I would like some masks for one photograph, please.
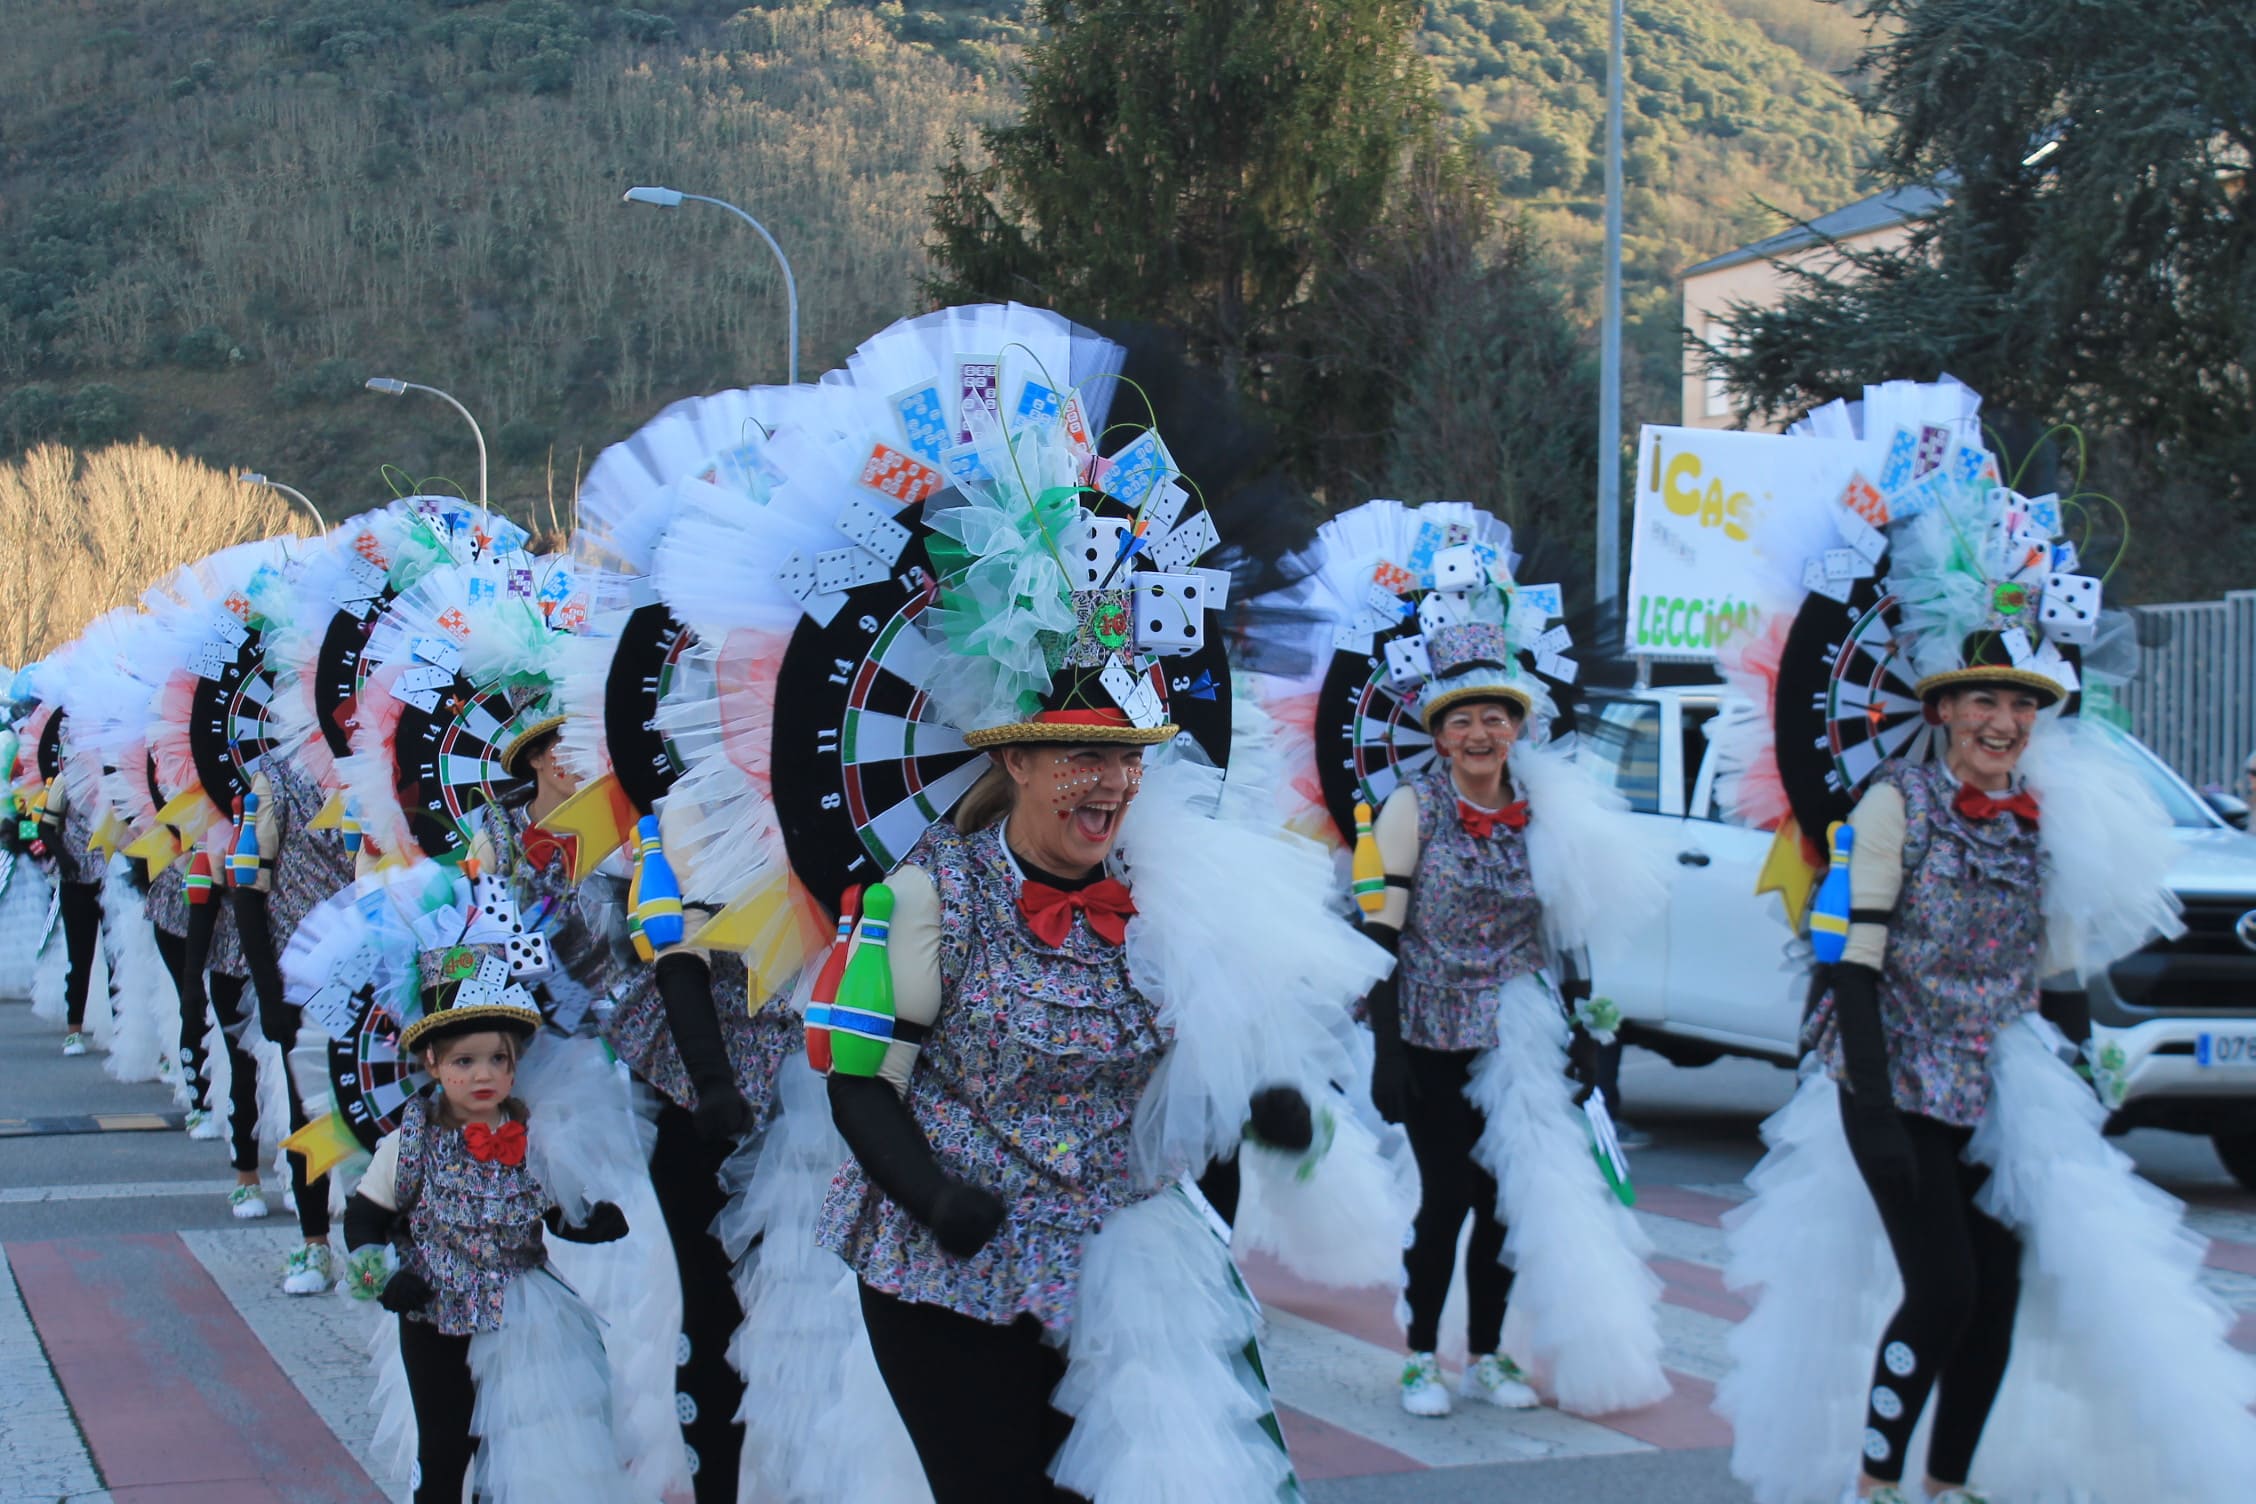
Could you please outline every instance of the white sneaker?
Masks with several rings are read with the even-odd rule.
[[[281,1287],[286,1295],[312,1295],[328,1293],[335,1286],[335,1276],[330,1248],[325,1243],[320,1245],[302,1244],[287,1256]]]
[[[186,1134],[191,1140],[210,1141],[220,1139],[225,1131],[225,1127],[215,1115],[204,1109],[197,1108],[188,1110],[185,1119]]]
[[[1526,1376],[1508,1356],[1485,1354],[1477,1358],[1463,1373],[1457,1390],[1461,1396],[1510,1410],[1524,1410],[1540,1407],[1540,1397],[1526,1381]]]
[[[1978,1492],[1969,1487],[1963,1485],[1947,1489],[1931,1498],[1928,1504],[1989,1504],[1988,1496]]]
[[[1451,1412],[1450,1398],[1441,1377],[1435,1354],[1427,1352],[1411,1354],[1405,1362],[1399,1379],[1401,1404],[1404,1410],[1412,1415],[1431,1418],[1446,1416]]]
[[[265,1219],[271,1212],[260,1187],[253,1185],[238,1185],[230,1191],[228,1199],[233,1217],[242,1220]]]
[[[66,1034],[62,1047],[62,1054],[67,1057],[84,1056],[88,1050],[87,1037],[81,1032],[74,1031]]]

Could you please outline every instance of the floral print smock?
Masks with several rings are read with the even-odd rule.
[[[1420,852],[1399,949],[1399,998],[1403,1039],[1412,1046],[1447,1051],[1483,1050],[1496,1046],[1498,991],[1509,980],[1536,972],[1545,964],[1540,905],[1529,866],[1524,830],[1498,823],[1485,838],[1468,834],[1458,816],[1459,796],[1446,761],[1437,757],[1416,782]]]
[[[1894,1103],[1901,1111],[1968,1128],[1978,1125],[1986,1110],[1990,1088],[1988,1055],[1997,1032],[2038,1006],[2043,923],[2041,869],[2037,830],[2008,812],[1973,822],[1952,807],[1959,784],[1939,761],[1912,767],[1893,765],[1877,776],[1900,790],[1905,803],[1904,876],[1876,992],[1889,1051]],[[1811,1027],[1825,1067],[1838,1082],[1847,1079],[1830,996],[1812,1016]]]
[[[401,1267],[419,1274],[433,1287],[432,1301],[404,1319],[427,1322],[446,1335],[458,1337],[500,1329],[507,1284],[519,1274],[541,1267],[546,1259],[541,1218],[552,1201],[528,1165],[476,1160],[470,1155],[461,1131],[432,1122],[430,1099],[418,1096],[405,1107],[400,1125],[395,1195],[398,1210],[406,1217],[406,1235],[398,1244]]]
[[[151,877],[146,894],[147,914],[153,926],[167,934],[184,939],[187,931],[188,913],[184,868],[176,862],[166,866]]]
[[[279,952],[312,909],[356,881],[355,861],[340,830],[311,828],[326,801],[318,785],[283,757],[269,757],[263,765],[277,808],[278,848],[270,878],[268,906],[274,942]]]
[[[911,1077],[908,1104],[944,1170],[999,1194],[1008,1208],[1004,1224],[981,1252],[962,1260],[945,1253],[929,1230],[875,1189],[852,1160],[839,1171],[823,1210],[818,1235],[871,1289],[1005,1326],[1028,1312],[1056,1332],[1071,1327],[1083,1246],[1112,1212],[1155,1194],[1167,1183],[1134,1167],[1129,1139],[1136,1107],[1169,1042],[1152,1005],[1131,984],[1124,947],[1104,943],[1077,912],[1061,947],[1045,947],[1028,932],[1018,910],[1020,882],[997,825],[965,837],[943,823],[930,830],[905,861],[931,876],[941,908],[941,1009]]]
[[[779,998],[767,1000],[757,1013],[750,1012],[749,977],[743,961],[735,955],[716,953],[710,957],[712,998],[738,1088],[752,1109],[754,1124],[765,1125],[774,1113],[776,1072],[791,1053],[804,1048],[805,1022]],[[694,1109],[697,1097],[669,1028],[663,1001],[656,988],[654,968],[645,966],[635,978],[605,1028],[606,1041],[636,1076],[684,1109]]]

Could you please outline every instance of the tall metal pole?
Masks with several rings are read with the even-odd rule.
[[[1601,606],[1614,602],[1619,590],[1620,542],[1622,263],[1624,0],[1612,0],[1607,88],[1604,273],[1598,450],[1595,598]]]

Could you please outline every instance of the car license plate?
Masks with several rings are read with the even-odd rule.
[[[2256,1067],[2256,1033],[2220,1033],[2204,1032],[2197,1035],[2195,1057],[2197,1065],[2205,1068],[2220,1067]]]

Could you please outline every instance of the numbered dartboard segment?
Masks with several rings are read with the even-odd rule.
[[[452,863],[466,856],[487,804],[512,781],[500,761],[501,740],[511,715],[506,696],[499,690],[481,691],[459,674],[429,712],[408,704],[399,719],[395,751],[396,791],[416,845],[427,857]]]
[[[368,676],[363,653],[374,625],[398,593],[388,584],[376,598],[337,608],[328,623],[316,658],[313,696],[320,732],[332,757],[342,759],[350,754],[355,708]]]
[[[696,635],[659,603],[637,607],[627,618],[617,640],[605,683],[604,720],[606,744],[621,788],[641,813],[650,813],[687,767],[685,759],[657,723],[660,704],[678,691],[689,699],[708,686],[693,686],[686,680],[697,673],[687,659]]]
[[[916,534],[889,579],[855,587],[828,627],[804,617],[793,635],[778,677],[772,766],[774,798],[793,870],[817,898],[834,912],[846,887],[877,881],[902,860],[930,825],[948,813],[989,764],[985,754],[965,746],[961,732],[942,722],[927,690],[946,650],[933,647],[916,624],[935,599],[920,509],[899,514]],[[1201,652],[1162,660],[1171,687],[1170,715],[1218,767],[1227,765],[1230,715],[1228,666],[1219,631],[1210,631]]]
[[[198,678],[191,701],[190,746],[201,787],[220,811],[231,810],[236,799],[246,796],[274,737],[269,725],[275,688],[272,673],[265,665],[263,633],[249,633],[216,678]]]
[[[430,1087],[432,1081],[400,1045],[400,1024],[374,999],[375,985],[372,981],[353,995],[351,1027],[330,1039],[328,1054],[331,1083],[338,1109],[363,1147],[373,1150],[383,1135],[397,1128],[407,1102]]]
[[[1319,702],[1316,732],[1319,780],[1326,806],[1344,840],[1355,839],[1354,806],[1361,801],[1376,811],[1400,784],[1421,775],[1435,755],[1431,739],[1424,731],[1415,707],[1416,685],[1391,686],[1383,653],[1361,654],[1342,651],[1334,655]]]
[[[1807,835],[1819,839],[1832,821],[1845,819],[1879,767],[1892,758],[1923,761],[1932,751],[1933,729],[1925,717],[1900,640],[1900,606],[1895,597],[1882,593],[1877,578],[1859,581],[1846,604],[1812,594],[1792,624],[1780,664],[1774,732],[1781,777],[1798,826]]]

